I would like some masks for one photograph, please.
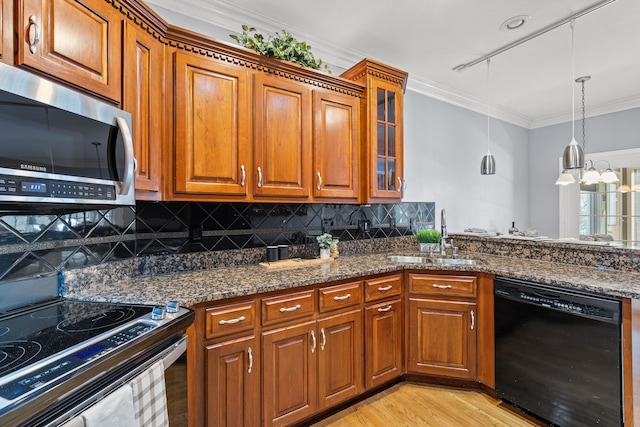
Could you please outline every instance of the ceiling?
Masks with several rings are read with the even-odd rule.
[[[599,3],[599,0],[396,0],[392,2],[379,0],[172,0],[148,0],[148,4],[212,24],[226,31],[237,33],[243,23],[254,27],[264,34],[287,29],[298,39],[308,41],[315,55],[338,68],[348,68],[366,56],[409,72],[408,89],[486,114],[487,110],[487,64],[483,62],[464,71],[454,71],[454,67],[471,61]],[[491,115],[527,128],[535,128],[571,120],[571,90],[575,89],[576,114],[580,115],[580,85],[572,83],[570,25],[565,24],[491,58]],[[616,0],[611,3],[577,19],[575,23],[575,77],[590,75],[591,79],[586,85],[587,117],[633,108],[640,107],[640,16],[640,0]],[[518,15],[529,15],[528,24],[516,30],[505,32],[499,28],[505,20]]]

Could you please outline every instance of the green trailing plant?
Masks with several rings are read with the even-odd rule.
[[[330,233],[325,233],[323,234],[316,237],[316,238],[321,249],[334,249],[335,247],[334,239]]]
[[[414,234],[419,243],[439,243],[441,240],[441,233],[435,230],[420,229],[422,230],[417,230]]]
[[[265,38],[262,34],[256,32],[256,28],[242,25],[243,34],[237,35],[230,35],[230,37],[242,46],[253,50],[263,55],[285,60],[315,69],[320,69],[322,62],[321,58],[316,59],[311,51],[311,46],[305,42],[296,40],[288,31],[282,30],[281,34],[277,32],[273,35],[269,35]],[[324,68],[326,72],[331,73],[329,67],[325,64]]]

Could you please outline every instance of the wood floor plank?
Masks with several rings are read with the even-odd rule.
[[[504,408],[499,402],[477,391],[469,390],[461,390],[444,387],[407,383],[401,383],[344,410],[312,426],[315,427],[484,427],[537,427],[541,425]]]

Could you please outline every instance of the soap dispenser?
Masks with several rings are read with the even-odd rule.
[[[519,230],[515,226],[515,222],[512,222],[512,226],[508,229],[508,234],[513,235],[517,234]]]

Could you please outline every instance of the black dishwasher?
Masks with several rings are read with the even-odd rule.
[[[496,392],[501,399],[558,426],[623,426],[621,351],[621,300],[534,283],[504,278],[495,278],[495,324]]]

